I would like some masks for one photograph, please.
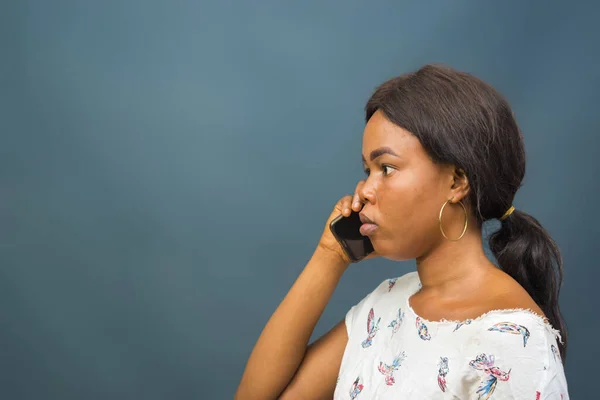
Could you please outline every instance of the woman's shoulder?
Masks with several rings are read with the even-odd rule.
[[[560,359],[558,347],[562,339],[559,331],[553,327],[546,318],[530,309],[508,309],[492,310],[469,323],[474,327],[469,341],[470,345],[466,344],[465,348],[474,347],[490,352],[521,357],[525,356],[540,360]]]
[[[530,344],[532,348],[549,349],[550,345],[557,341],[561,341],[560,332],[553,327],[540,308],[523,288],[518,285],[518,289],[506,290],[504,294],[493,298],[487,302],[482,302],[482,314],[477,318],[479,329],[498,340],[498,345],[503,345],[505,341],[521,336],[524,348]],[[506,335],[499,335],[494,333],[503,333]]]

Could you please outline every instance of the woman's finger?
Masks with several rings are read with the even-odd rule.
[[[362,202],[360,196],[360,192],[365,181],[361,180],[362,181],[359,181],[356,187],[354,195],[352,199],[352,209],[357,212],[361,210],[362,208]]]
[[[351,213],[351,206],[352,196],[350,195],[349,195],[342,197],[340,207],[342,211],[342,214],[346,217],[350,215]]]

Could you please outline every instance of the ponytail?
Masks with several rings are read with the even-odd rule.
[[[489,243],[490,249],[496,258],[501,269],[515,279],[529,294],[540,307],[545,314],[552,327],[560,332],[562,340],[559,344],[559,348],[562,359],[566,361],[567,339],[566,326],[561,314],[558,300],[563,277],[563,263],[558,246],[548,233],[535,218],[521,211],[514,210],[511,216],[501,222],[501,228],[490,236]]]

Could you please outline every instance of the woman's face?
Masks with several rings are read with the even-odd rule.
[[[368,122],[365,128],[363,138],[363,161],[368,177],[359,193],[365,204],[361,212],[379,227],[369,236],[377,253],[383,257],[399,261],[417,258],[427,253],[443,238],[440,233],[438,218],[441,206],[450,198],[454,180],[454,167],[434,164],[421,145],[418,139],[409,132],[389,121],[381,111],[377,111]],[[447,235],[454,238],[460,235],[462,226],[446,225],[446,216],[444,216],[444,228]],[[444,210],[444,214],[453,213],[452,209],[461,205],[449,205]]]

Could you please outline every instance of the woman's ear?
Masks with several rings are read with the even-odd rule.
[[[461,201],[467,197],[470,191],[469,179],[464,169],[456,167],[453,173],[453,182],[451,190],[451,196],[455,202]]]

